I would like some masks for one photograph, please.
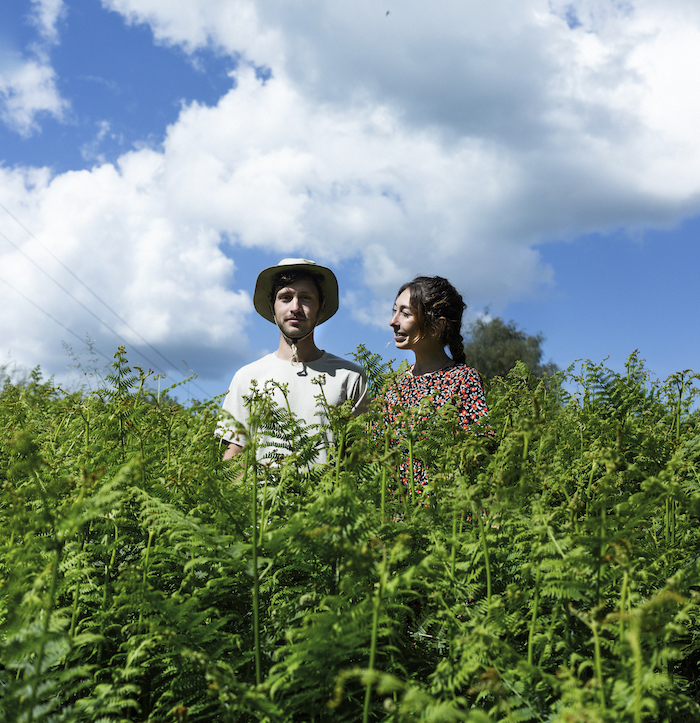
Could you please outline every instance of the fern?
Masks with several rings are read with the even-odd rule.
[[[253,394],[251,440],[269,433],[279,452],[225,463],[213,432],[219,412],[216,401],[179,405],[168,390],[154,392],[152,373],[130,366],[121,348],[102,388],[68,394],[35,370],[23,384],[3,379],[0,411],[0,721],[191,721],[477,721],[687,721],[700,715],[700,595],[700,419],[694,410],[698,379],[689,371],[655,382],[634,353],[623,375],[587,361],[542,383],[520,366],[492,383],[488,392],[490,436],[456,431],[454,408],[407,410],[404,421],[414,437],[392,445],[379,402],[357,419],[348,408],[325,408],[329,429],[312,428],[271,402],[264,387]],[[409,504],[396,482],[397,468],[411,453],[428,464],[427,496]],[[379,358],[363,348],[357,351],[375,392],[392,377]],[[320,444],[329,446],[327,464],[312,464]]]

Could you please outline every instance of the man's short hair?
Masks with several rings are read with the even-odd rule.
[[[270,303],[274,306],[276,295],[279,290],[295,282],[302,280],[309,280],[313,282],[318,292],[319,300],[319,308],[323,307],[324,298],[323,285],[323,277],[319,274],[314,273],[301,270],[293,270],[291,271],[283,271],[276,274],[272,280],[270,298]]]

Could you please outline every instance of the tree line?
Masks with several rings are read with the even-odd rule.
[[[464,347],[467,364],[478,370],[485,382],[489,382],[496,377],[506,377],[509,371],[514,368],[518,361],[523,362],[535,377],[542,378],[557,371],[557,365],[551,362],[544,363],[542,344],[546,338],[540,333],[530,336],[513,321],[506,322],[498,317],[489,318],[487,309],[487,317],[478,319],[469,325]]]

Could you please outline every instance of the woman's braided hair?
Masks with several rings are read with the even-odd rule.
[[[462,297],[448,280],[440,276],[430,277],[420,276],[402,286],[397,295],[408,289],[410,293],[410,307],[419,328],[422,337],[427,331],[436,334],[444,346],[448,346],[454,363],[465,363],[465,357],[461,332],[463,312],[467,309]]]

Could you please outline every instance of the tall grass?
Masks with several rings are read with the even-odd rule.
[[[427,418],[410,439],[393,439],[379,404],[359,419],[346,408],[329,410],[334,443],[325,466],[308,464],[321,435],[269,403],[269,390],[258,388],[251,394],[252,438],[266,428],[288,453],[272,465],[249,452],[225,464],[213,431],[219,410],[213,401],[180,406],[165,392],[150,392],[148,374],[131,367],[120,349],[105,387],[89,394],[63,392],[36,370],[24,384],[5,382],[0,397],[0,721],[479,721],[698,721],[700,491],[697,377],[687,371],[664,382],[652,382],[635,354],[622,375],[588,362],[543,383],[520,366],[488,390],[490,436],[481,429],[460,432],[450,406]],[[411,455],[427,464],[430,483],[420,496],[398,487],[396,465]],[[390,375],[378,358],[361,348],[357,353],[377,391]]]

